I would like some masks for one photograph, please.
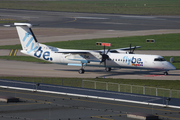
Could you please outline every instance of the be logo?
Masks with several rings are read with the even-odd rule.
[[[143,66],[143,62],[142,62],[141,58],[134,58],[136,57],[129,58],[128,56],[124,56],[123,59],[123,63],[127,63],[129,66],[131,62],[133,66]]]
[[[34,53],[34,57],[35,56],[39,58],[42,56],[44,60],[51,60],[52,61],[53,60],[51,56],[50,58],[50,52],[49,51],[45,51],[43,54],[43,49],[42,51],[40,46],[39,49]]]
[[[132,57],[132,65],[135,66],[143,66],[143,61],[142,63],[141,58],[138,58]]]

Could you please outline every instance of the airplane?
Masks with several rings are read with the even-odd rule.
[[[176,70],[176,69],[172,64],[167,61],[161,56],[157,55],[135,54],[134,55],[134,51],[136,48],[140,48],[140,46],[130,47],[132,46],[126,48],[112,49],[105,49],[105,45],[106,46],[111,46],[111,44],[109,43],[100,43],[102,42],[96,43],[96,44],[104,47],[104,49],[100,50],[83,50],[63,49],[54,47],[42,44],[38,42],[31,28],[33,25],[29,23],[14,23],[14,25],[4,25],[7,26],[15,26],[17,30],[20,41],[22,48],[21,52],[27,55],[47,61],[52,62],[58,64],[74,66],[80,66],[80,68],[78,72],[81,74],[85,73],[85,69],[84,71],[85,66],[102,67],[104,67],[106,71],[111,71],[112,68],[120,68],[139,69],[143,69],[152,70],[163,71],[164,75],[168,75],[168,71],[171,70]],[[124,50],[130,50],[130,52],[126,51]]]

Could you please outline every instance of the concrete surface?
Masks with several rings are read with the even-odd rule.
[[[80,68],[81,67],[71,66],[66,66],[54,64],[44,64],[40,63],[24,62],[18,61],[4,60],[0,60],[0,76],[28,76],[47,77],[63,77],[86,78],[94,78],[98,77],[113,78],[134,79],[141,79],[148,80],[146,79],[165,80],[180,80],[180,70],[169,71],[169,75],[165,76],[164,77],[163,72],[158,72],[145,70],[133,69],[112,69],[112,71],[110,72],[105,72],[104,68],[90,67],[86,67],[85,70],[85,74],[79,74],[78,71]],[[156,76],[151,76],[151,75],[155,75]]]

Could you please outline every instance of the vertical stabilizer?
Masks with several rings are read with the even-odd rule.
[[[31,29],[32,25],[28,23],[14,23],[14,24],[16,27],[19,37],[22,47],[23,50],[26,51],[28,52],[26,53],[32,53],[30,52],[34,51],[38,50],[39,46],[39,44],[36,38]]]

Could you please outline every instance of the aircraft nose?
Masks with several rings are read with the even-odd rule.
[[[172,70],[176,70],[176,69],[170,62],[169,64],[169,69]]]

